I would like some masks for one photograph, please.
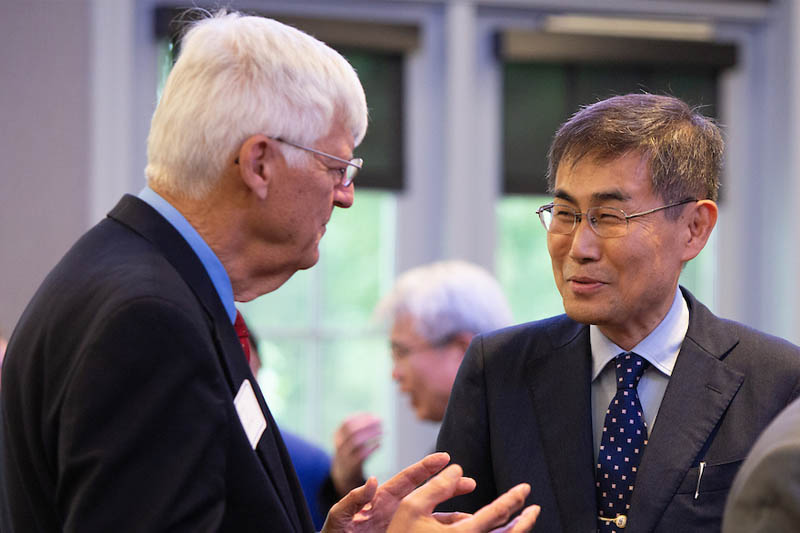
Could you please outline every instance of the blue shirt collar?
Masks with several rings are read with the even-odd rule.
[[[677,287],[670,310],[662,321],[653,331],[631,350],[646,359],[654,367],[667,376],[671,376],[683,341],[688,330],[690,316],[687,304],[679,287]],[[597,325],[590,325],[590,342],[593,368],[592,375],[593,382],[598,377],[607,364],[619,354],[625,352],[602,333]]]
[[[232,323],[236,320],[236,310],[232,285],[223,264],[197,231],[179,211],[165,199],[148,186],[145,186],[137,197],[152,207],[168,221],[181,235],[191,247],[200,260],[208,274]]]

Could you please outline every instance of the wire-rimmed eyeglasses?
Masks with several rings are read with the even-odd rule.
[[[552,203],[541,206],[536,212],[545,228],[549,233],[563,235],[571,234],[584,216],[592,230],[599,236],[605,238],[621,237],[627,234],[629,220],[669,208],[696,201],[695,197],[684,200],[630,215],[619,209],[612,207],[601,206],[588,208],[585,213],[580,212],[568,205]]]
[[[348,160],[312,148],[288,141],[279,137],[269,137],[275,140],[293,147],[311,152],[334,160],[345,164],[348,166],[339,169],[341,176],[339,183],[345,187],[347,187],[351,184],[361,168],[363,164],[363,159],[359,158],[355,158]]]

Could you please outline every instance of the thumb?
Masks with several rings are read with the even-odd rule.
[[[351,491],[331,508],[329,512],[322,530],[323,533],[342,530],[352,519],[355,515],[371,502],[376,493],[378,485],[376,477],[370,477],[365,484]]]

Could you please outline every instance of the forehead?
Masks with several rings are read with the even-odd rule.
[[[339,116],[332,124],[327,134],[317,140],[314,144],[316,148],[347,159],[351,158],[354,148],[354,141],[352,133],[346,126],[345,122]]]
[[[629,152],[621,156],[610,159],[598,158],[589,154],[576,161],[572,160],[563,161],[557,169],[554,193],[555,197],[577,201],[591,201],[616,200],[623,201],[647,198],[653,195],[652,184],[647,159],[640,152]]]
[[[401,312],[396,315],[392,324],[391,334],[392,340],[401,342],[406,341],[412,341],[421,338],[417,330],[416,321],[413,316],[405,312]]]

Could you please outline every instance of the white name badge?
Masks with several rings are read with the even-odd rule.
[[[241,423],[252,447],[255,451],[258,442],[266,428],[267,424],[254,393],[253,387],[248,379],[245,379],[242,384],[234,399],[234,404]]]

